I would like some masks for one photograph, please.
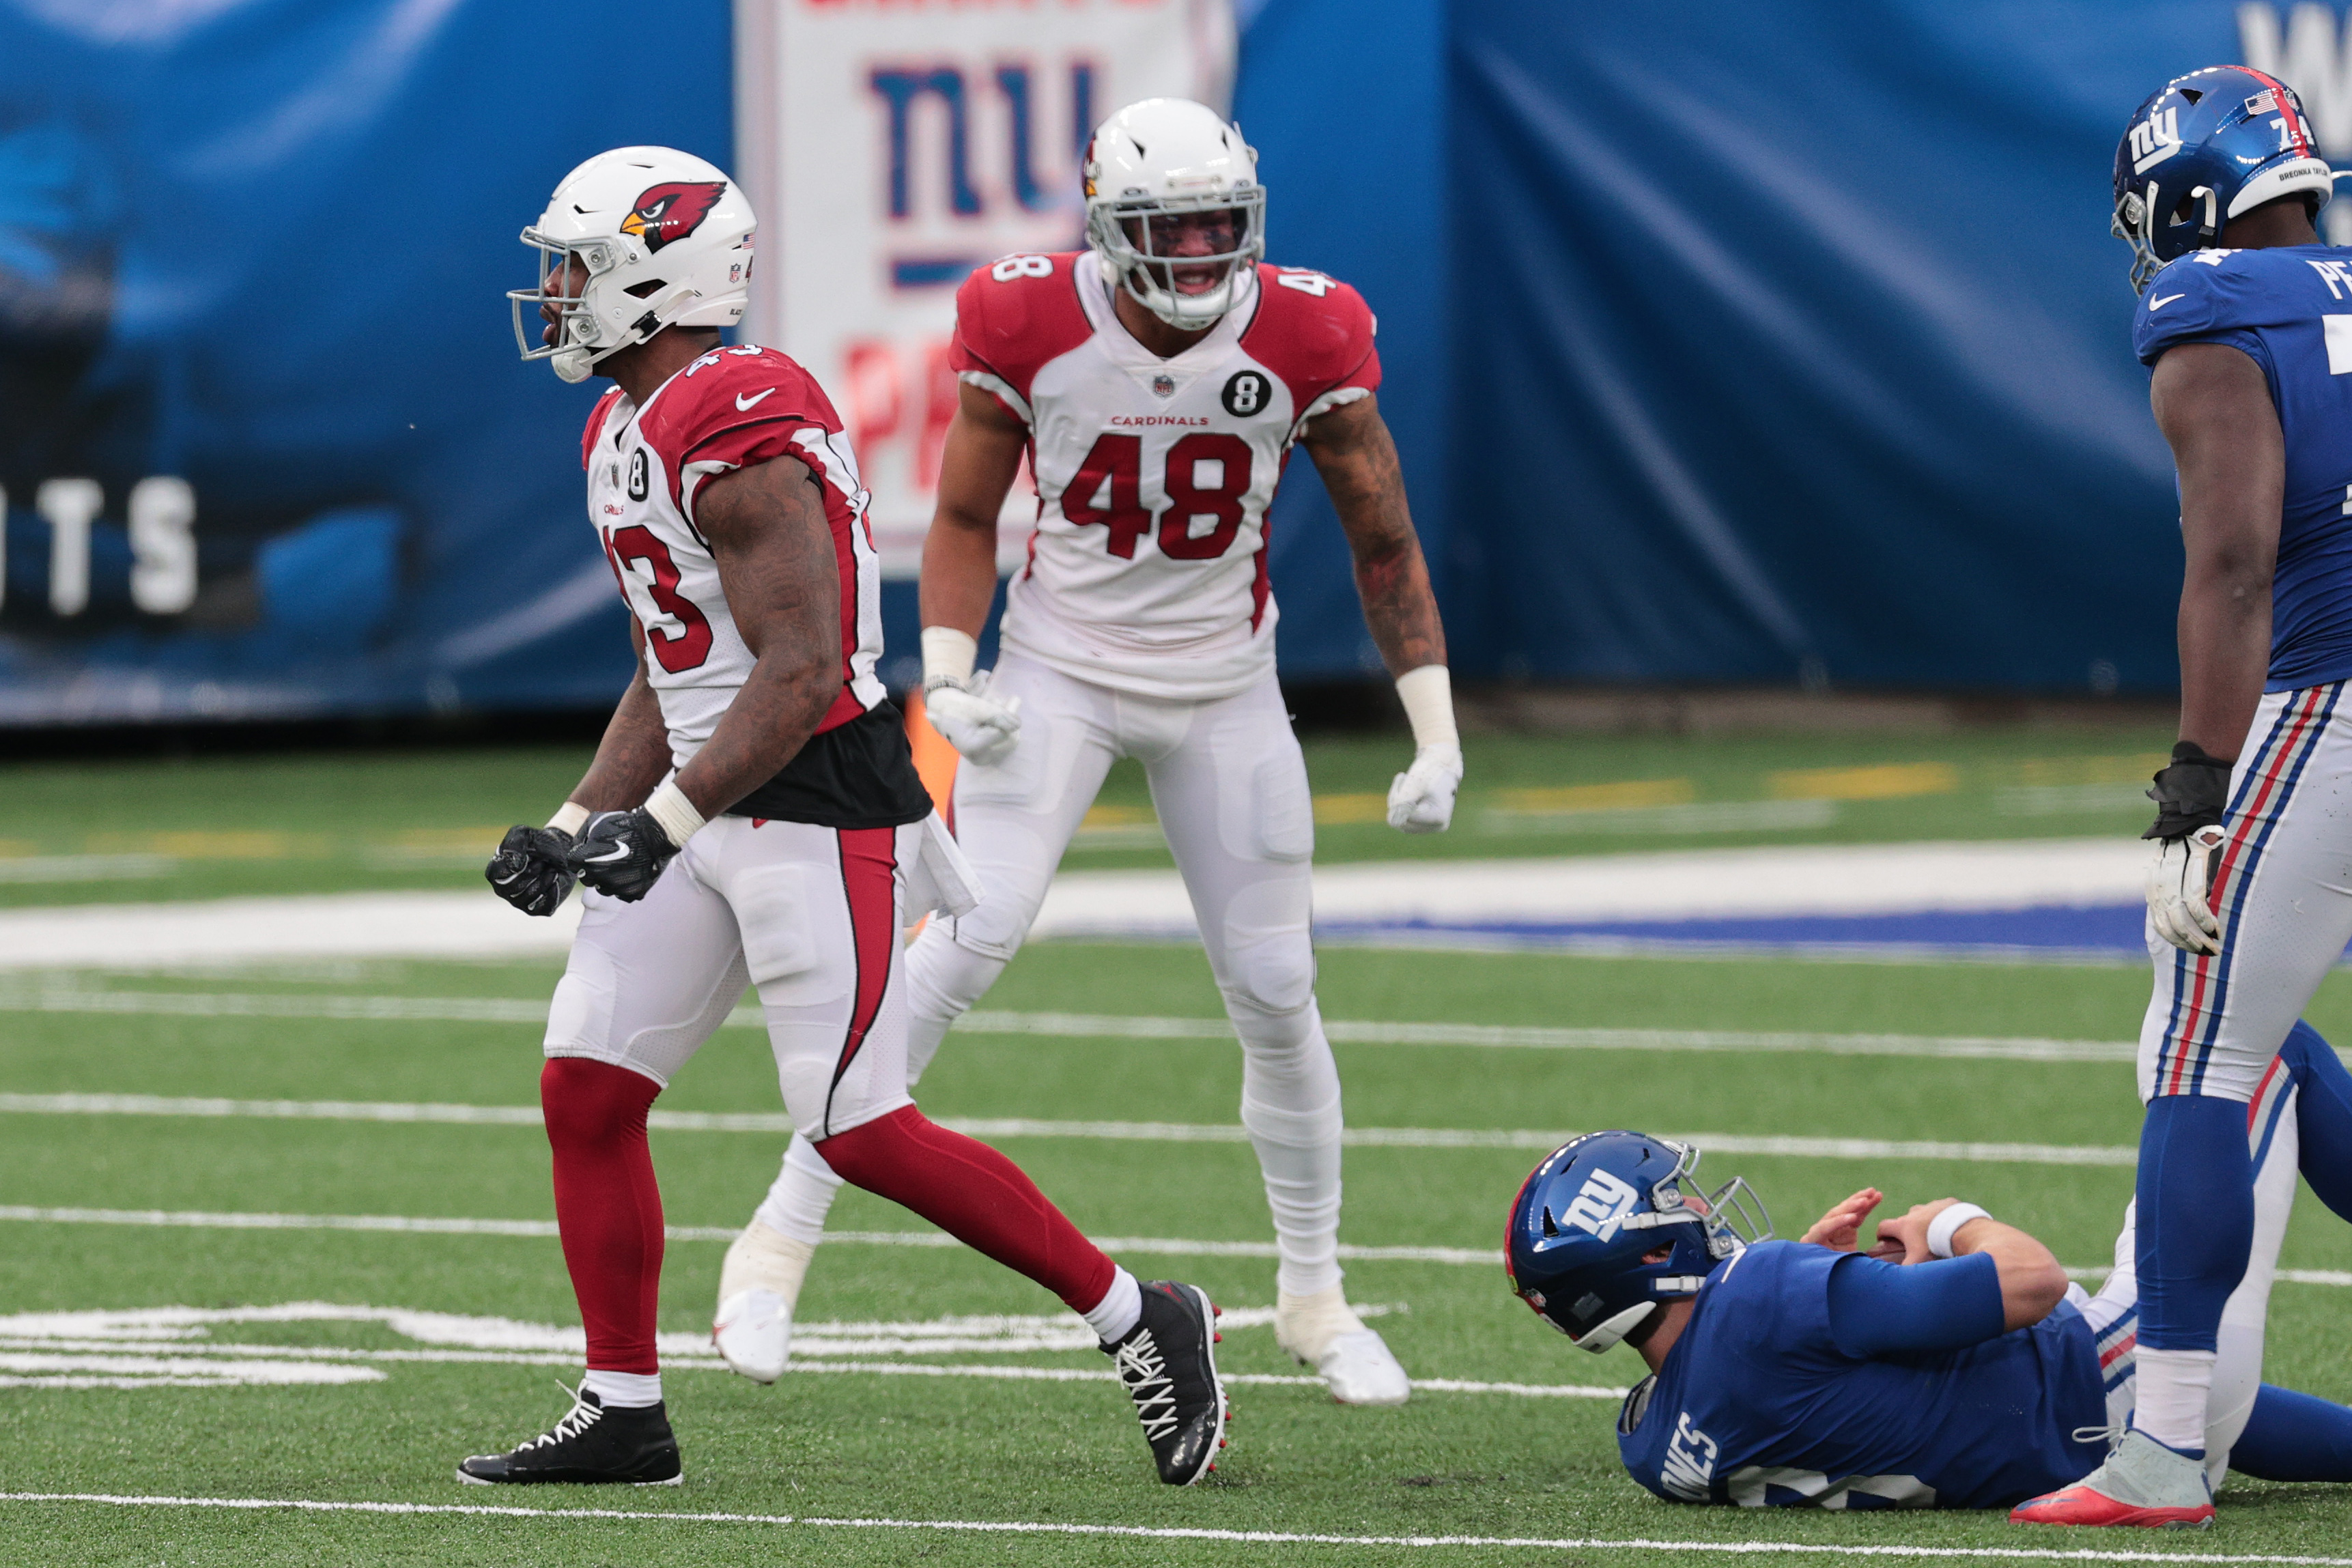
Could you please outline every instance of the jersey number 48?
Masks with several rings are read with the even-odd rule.
[[[1239,531],[1252,476],[1252,451],[1246,443],[1232,434],[1196,432],[1176,441],[1168,452],[1161,485],[1171,505],[1160,515],[1158,542],[1161,555],[1172,559],[1206,560],[1224,555]],[[1141,436],[1107,433],[1098,438],[1062,493],[1062,515],[1074,525],[1105,527],[1108,552],[1118,559],[1133,559],[1138,540],[1153,529],[1154,516],[1140,501]],[[1212,523],[1205,532],[1193,531],[1197,519]]]

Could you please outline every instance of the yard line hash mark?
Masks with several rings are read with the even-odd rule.
[[[1996,1037],[1632,1029],[1585,1029],[1325,1019],[1326,1034],[1336,1044],[1458,1046],[1496,1049],[1676,1051],[2130,1063],[2137,1054],[2136,1042]],[[545,1024],[546,1002],[529,998],[160,992],[0,985],[0,1011],[212,1017],[267,1017],[340,1020]],[[977,1010],[956,1020],[955,1030],[972,1034],[1153,1040],[1231,1040],[1232,1027],[1223,1019]],[[765,1028],[759,1009],[745,1007],[730,1014],[726,1028]]]
[[[426,1103],[256,1101],[198,1097],[68,1093],[64,1094],[0,1094],[0,1113],[172,1116],[540,1126],[541,1108]],[[1914,1159],[1983,1163],[2133,1166],[2137,1146],[1933,1142],[1695,1133],[1669,1134],[1721,1154],[1841,1159]],[[1037,1137],[1175,1143],[1247,1143],[1248,1134],[1239,1124],[1215,1124],[940,1117],[939,1125],[982,1139]],[[1342,1134],[1343,1145],[1365,1147],[1550,1150],[1575,1135],[1568,1131],[1534,1129],[1348,1128]],[[788,1115],[770,1113],[706,1113],[654,1110],[647,1117],[650,1128],[683,1132],[742,1132],[788,1135],[794,1130]]]
[[[2010,1562],[2066,1562],[2291,1565],[2294,1568],[2352,1568],[2352,1558],[2304,1555],[2201,1553],[2028,1546],[1986,1547],[1830,1544],[1622,1538],[1533,1538],[1490,1536],[1386,1536],[1062,1522],[915,1520],[568,1508],[282,1499],[199,1498],[96,1493],[0,1491],[0,1502],[390,1515],[650,1521],[827,1529],[923,1531],[968,1533],[1228,1542],[1238,1544],[1297,1544],[1423,1548],[1511,1548],[1553,1551],[1602,1550],[1751,1556],[1783,1555]]]

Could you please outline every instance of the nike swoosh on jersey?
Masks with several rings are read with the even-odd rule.
[[[2162,297],[2150,300],[2148,308],[2151,313],[2160,309],[2165,305],[2184,297],[2183,293]]]
[[[746,412],[772,394],[775,389],[772,387],[748,398],[739,393],[735,399],[735,406],[739,412]]]

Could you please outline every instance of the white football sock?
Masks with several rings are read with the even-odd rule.
[[[1315,1001],[1286,1013],[1270,1015],[1227,996],[1227,1009],[1244,1045],[1244,1062],[1240,1117],[1258,1156],[1276,1236],[1279,1291],[1297,1297],[1313,1296],[1339,1286],[1343,1274],[1337,1260],[1337,1234],[1341,1201],[1341,1136],[1343,1122],[1338,1073]]]
[[[2216,1352],[2153,1349],[2143,1344],[2136,1348],[2136,1380],[2133,1427],[2168,1448],[2193,1456],[2202,1455],[2205,1446],[2209,1396],[2217,1359]]]
[[[1115,1265],[1115,1277],[1104,1299],[1093,1308],[1081,1314],[1099,1339],[1106,1343],[1115,1343],[1132,1332],[1139,1321],[1141,1301],[1139,1285],[1129,1271]]]
[[[913,1086],[934,1058],[953,1021],[979,1002],[1006,966],[1006,961],[975,953],[955,942],[944,921],[933,919],[906,953],[906,967],[908,988],[908,1085]]]
[[[795,1134],[790,1143],[779,1174],[753,1218],[783,1239],[814,1247],[821,1240],[829,1211],[844,1183],[808,1141]]]
[[[584,1384],[586,1391],[595,1394],[602,1406],[608,1409],[646,1407],[659,1404],[663,1399],[660,1374],[638,1375],[591,1369],[585,1372]]]

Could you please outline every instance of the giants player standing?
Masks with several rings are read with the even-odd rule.
[[[1303,441],[1328,486],[1352,550],[1367,620],[1411,717],[1419,749],[1388,797],[1390,824],[1411,832],[1444,830],[1462,776],[1440,619],[1405,500],[1393,444],[1377,410],[1374,319],[1356,291],[1319,273],[1261,265],[1265,195],[1240,132],[1199,103],[1152,99],[1118,110],[1097,131],[1085,162],[1089,250],[1009,256],[974,273],[960,292],[953,360],[961,380],[921,576],[925,686],[930,720],[966,759],[954,783],[954,831],[987,884],[978,909],[930,923],[910,949],[909,1068],[919,1074],[954,1019],[977,1003],[1022,944],[1061,857],[1117,757],[1141,759],[1244,1058],[1241,1118],[1259,1157],[1278,1241],[1277,1340],[1347,1404],[1402,1404],[1411,1389],[1404,1369],[1346,1304],[1337,1257],[1342,1120],[1339,1081],[1316,1005],[1309,922],[1313,817],[1307,772],[1276,682],[1265,517],[1292,444]],[[794,1139],[778,1179],[723,1272],[716,1343],[737,1370],[765,1381],[786,1365],[792,1310],[839,1178],[808,1140]],[[1012,582],[994,671],[974,674],[975,645],[994,591],[996,520],[1026,450],[1040,499],[1028,561]]]
[[[2158,802],[2147,940],[2156,980],[2140,1041],[2139,1088],[2146,1107],[2137,1177],[2137,1375],[2131,1427],[2105,1463],[2077,1482],[2017,1508],[2020,1521],[2097,1526],[2206,1527],[2215,1518],[2206,1469],[2216,1364],[2231,1352],[2228,1303],[2250,1268],[2257,1215],[2250,1118],[2271,1085],[2278,1049],[2352,936],[2352,821],[2343,805],[2352,776],[2352,716],[2339,704],[2352,673],[2352,253],[2323,246],[2312,225],[2334,182],[2292,89],[2261,71],[2217,66],[2168,81],[2135,111],[2115,157],[2113,230],[2134,246],[2135,350],[2151,369],[2152,412],[2175,457],[2186,571],[2177,622],[2183,703],[2178,744],[2149,794]]]
[[[586,1327],[587,1371],[572,1408],[552,1430],[506,1453],[464,1460],[459,1479],[476,1482],[677,1482],[681,1460],[664,1410],[655,1338],[664,1228],[646,1133],[649,1105],[752,984],[759,988],[785,1103],[798,1131],[845,1179],[898,1202],[1053,1291],[1088,1321],[1134,1400],[1163,1480],[1187,1485],[1213,1468],[1227,1414],[1213,1363],[1213,1308],[1195,1286],[1138,1282],[1085,1239],[1003,1155],[928,1122],[909,1099],[902,925],[924,911],[971,909],[971,873],[929,808],[895,712],[872,672],[881,649],[877,569],[856,463],[832,403],[795,361],[762,347],[721,348],[719,329],[740,320],[756,225],[747,201],[716,167],[669,149],[628,148],[597,156],[567,176],[525,241],[542,254],[540,287],[513,294],[518,343],[569,382],[599,373],[619,383],[596,404],[583,442],[590,515],[630,610],[639,664],[586,775],[546,829],[512,829],[487,873],[501,896],[532,915],[551,915],[579,876],[592,891],[548,1022],[541,1090],[562,1241]],[[546,321],[538,348],[524,339],[526,306]]]

